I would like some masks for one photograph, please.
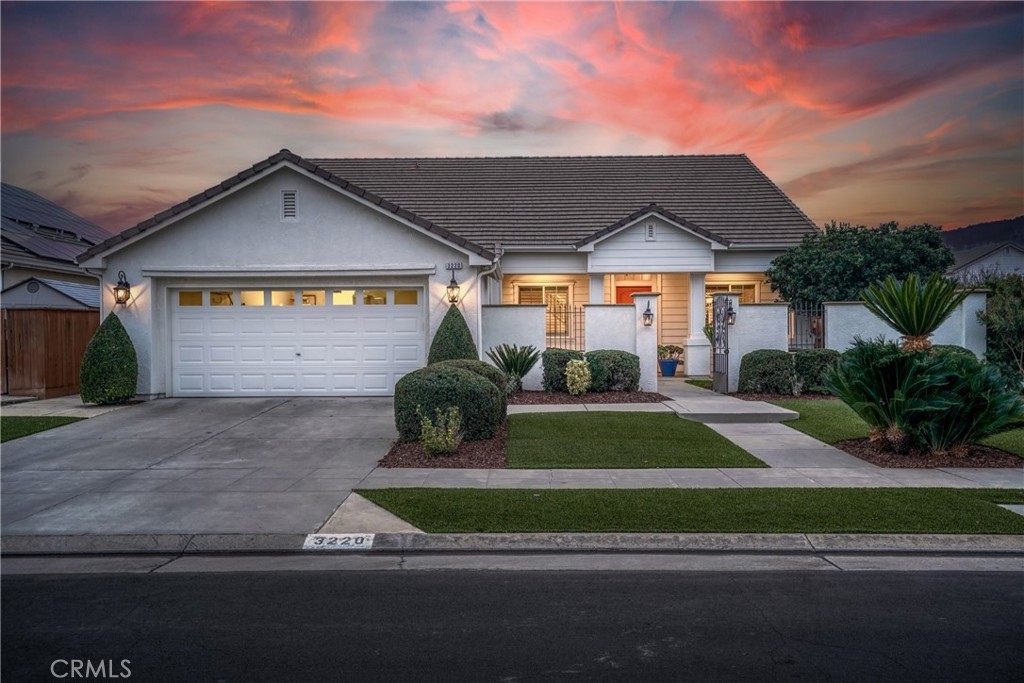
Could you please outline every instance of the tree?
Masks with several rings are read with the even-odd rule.
[[[990,280],[987,285],[992,291],[987,301],[986,311],[978,313],[978,319],[986,325],[987,347],[986,358],[1009,376],[1016,378],[1016,385],[1018,389],[1024,388],[1024,276],[1014,274]]]
[[[766,274],[773,291],[778,291],[784,300],[818,304],[827,301],[855,301],[868,285],[892,275],[901,281],[913,272],[925,277],[934,272],[943,272],[954,263],[953,253],[942,241],[939,228],[926,224],[900,228],[897,222],[884,223],[875,228],[833,222],[822,232],[805,237],[800,244],[773,260]]]
[[[80,372],[80,395],[83,403],[110,404],[124,403],[135,397],[138,374],[137,355],[131,339],[116,314],[110,313],[101,324],[86,348]]]
[[[861,297],[867,309],[903,335],[903,350],[908,351],[926,350],[932,346],[929,338],[969,295],[971,290],[961,290],[956,282],[945,278],[940,273],[933,273],[922,283],[916,273],[911,273],[901,282],[890,275],[884,281],[871,284],[862,292]]]

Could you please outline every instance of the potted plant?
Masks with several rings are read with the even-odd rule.
[[[662,377],[674,377],[677,371],[677,367],[682,360],[684,349],[677,345],[658,345],[658,360]]]

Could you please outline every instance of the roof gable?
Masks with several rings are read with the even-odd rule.
[[[94,285],[41,278],[29,278],[3,290],[4,307],[30,307],[55,308],[59,307],[100,309],[100,289],[98,285]],[[43,287],[50,293],[39,295]]]
[[[611,225],[574,244],[577,249],[588,250],[587,248],[622,231],[651,216],[658,216],[678,228],[696,235],[711,244],[713,248],[727,247],[731,242],[702,228],[652,203],[647,207],[636,211]]]

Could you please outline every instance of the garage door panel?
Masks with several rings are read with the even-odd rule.
[[[391,395],[395,381],[406,373],[425,364],[425,315],[422,305],[364,304],[360,295],[352,305],[338,305],[292,306],[212,306],[208,290],[201,305],[177,306],[178,297],[172,297],[171,344],[173,394],[177,395]],[[394,302],[394,291],[388,291],[387,301]],[[258,285],[244,289],[260,290]]]

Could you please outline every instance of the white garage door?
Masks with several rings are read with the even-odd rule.
[[[174,396],[353,395],[392,395],[396,381],[408,372],[425,365],[426,326],[423,289],[416,288],[254,288],[181,289],[171,291],[172,392]]]

